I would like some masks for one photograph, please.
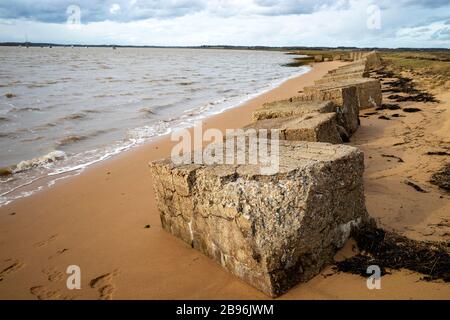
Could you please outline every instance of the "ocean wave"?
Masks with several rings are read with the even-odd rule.
[[[55,150],[43,156],[31,159],[32,160],[26,160],[22,161],[16,165],[11,167],[12,169],[12,173],[17,173],[25,171],[34,168],[48,165],[62,159],[66,158],[66,154],[62,151]]]
[[[149,139],[154,137],[163,135],[171,133],[171,121],[160,121],[152,126],[147,126],[136,128],[129,130],[127,134],[128,138],[137,143],[141,143]]]
[[[59,122],[61,122],[69,120],[81,120],[86,118],[87,116],[87,114],[83,112],[77,112],[79,113],[75,113],[67,115],[62,117],[57,120]]]
[[[179,103],[181,102],[176,102],[174,103],[170,103],[159,105],[157,105],[152,108],[154,112],[161,110],[164,110],[175,106]]]
[[[93,114],[102,113],[102,111],[97,109],[85,109],[80,112],[82,113],[87,113],[87,114],[91,113]]]
[[[23,112],[38,111],[42,111],[42,109],[38,107],[27,107],[21,108],[17,107],[13,107],[14,108],[10,109],[10,112]]]
[[[218,90],[218,93],[221,94],[229,93],[234,91],[234,89],[221,89],[223,90]]]
[[[45,137],[43,136],[36,136],[34,137],[21,139],[20,141],[23,142],[31,142],[45,139]]]
[[[64,146],[81,141],[88,139],[88,137],[84,136],[75,135],[71,135],[63,138],[56,142],[56,145],[60,147]]]
[[[101,98],[114,97],[117,95],[113,94],[101,94],[99,95],[95,95],[94,98]]]
[[[27,88],[40,88],[48,86],[46,85],[48,84],[40,83],[31,83],[33,84],[29,84],[28,83]]]
[[[90,138],[96,137],[114,130],[114,128],[110,128],[110,129],[92,131],[84,135],[70,135],[62,138],[55,144],[59,147],[67,146],[67,145],[86,140]]]
[[[19,80],[15,80],[17,81],[11,81],[8,83],[4,83],[0,84],[0,87],[12,87],[21,83]]]
[[[151,107],[145,107],[140,109],[139,108],[139,112],[145,114],[146,116],[150,116],[156,113],[154,111]]]
[[[34,127],[33,130],[37,130],[39,131],[46,130],[53,127],[57,126],[57,124],[52,122],[48,122],[50,123],[47,123]]]

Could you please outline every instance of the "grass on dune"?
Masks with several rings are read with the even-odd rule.
[[[450,51],[429,51],[425,52],[407,51],[403,51],[401,52],[381,52],[381,56],[388,66],[397,71],[411,73],[419,84],[423,84],[432,89],[449,85],[450,77]]]
[[[392,50],[380,49],[378,51],[386,65],[394,71],[398,73],[406,73],[420,86],[429,89],[434,89],[439,88],[450,89],[450,51],[442,50],[404,50],[398,49]],[[287,52],[287,54],[294,55],[306,55],[306,58],[299,57],[295,57],[293,62],[286,65],[294,67],[310,64],[309,63],[314,62],[314,55],[321,55],[326,59],[332,60],[336,55],[347,56],[354,50],[330,49],[306,49],[304,50],[295,50]]]

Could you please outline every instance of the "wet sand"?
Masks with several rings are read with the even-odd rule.
[[[191,299],[268,299],[265,295],[234,277],[212,261],[162,230],[154,200],[152,185],[147,163],[151,160],[169,156],[172,144],[167,136],[129,151],[87,169],[78,176],[59,181],[55,186],[0,208],[0,299],[7,299]],[[422,107],[425,111],[389,121],[382,120],[375,116],[361,119],[361,126],[350,144],[358,146],[365,152],[366,170],[365,177],[366,199],[369,212],[383,227],[395,229],[416,239],[449,240],[450,226],[439,229],[430,234],[434,224],[450,218],[450,197],[427,182],[431,171],[436,170],[446,159],[422,155],[429,149],[450,142],[450,95],[438,96],[444,103]],[[297,285],[280,299],[388,299],[401,298],[450,299],[450,288],[448,284],[419,281],[421,275],[407,271],[395,272],[382,278],[382,290],[367,290],[365,278],[349,274],[335,273],[329,268],[307,283]],[[288,81],[279,87],[239,107],[207,119],[204,128],[239,128],[251,122],[251,112],[263,103],[291,97],[305,86],[320,78],[329,70],[341,66],[342,62],[328,62],[315,65],[311,72]],[[70,265],[78,265],[81,269],[81,290],[67,290],[65,269]],[[427,188],[428,193],[419,193],[402,182],[407,176]],[[387,153],[402,157],[403,164],[380,155]],[[350,243],[340,254],[350,255]],[[392,146],[402,139],[408,141],[402,145]]]

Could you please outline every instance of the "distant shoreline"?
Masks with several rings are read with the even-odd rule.
[[[211,45],[189,46],[167,46],[147,45],[137,46],[129,45],[107,44],[70,44],[30,42],[0,42],[0,46],[21,47],[67,47],[77,47],[100,48],[160,48],[183,49],[211,49],[234,50],[253,50],[276,51],[287,51],[310,50],[327,50],[331,51],[335,50],[350,51],[370,51],[375,50],[382,51],[406,51],[404,50],[413,51],[450,51],[450,48],[394,48],[372,47],[347,47],[343,46],[337,47],[323,47],[293,46],[281,46],[277,47],[267,46],[245,46],[223,45]]]

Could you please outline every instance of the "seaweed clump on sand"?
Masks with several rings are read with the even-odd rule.
[[[381,106],[376,108],[376,110],[398,110],[402,108],[397,104],[382,104]]]
[[[334,270],[355,274],[367,277],[367,268],[371,265],[378,265],[381,271],[381,275],[389,274],[389,270],[393,270],[406,269],[420,273],[424,275],[423,280],[427,281],[442,280],[445,282],[450,282],[450,253],[449,244],[437,242],[423,241],[416,241],[392,232],[387,231],[380,228],[369,226],[358,231],[353,236],[357,243],[361,253],[349,259],[336,263]]]
[[[381,90],[384,93],[391,93],[388,98],[397,102],[407,102],[411,101],[416,102],[422,102],[426,103],[430,102],[435,103],[439,102],[434,95],[428,92],[417,89],[412,79],[397,74],[392,71],[385,70],[381,70],[377,72],[378,77],[375,78],[382,79],[380,76],[390,78],[392,81],[385,81],[384,84],[387,87]],[[399,93],[405,94],[407,95],[399,95]]]
[[[375,70],[374,73],[376,74],[372,75],[370,76],[372,77],[381,80],[384,78],[395,78],[396,76],[393,72],[384,68],[383,69]]]
[[[440,170],[432,175],[430,181],[432,184],[436,185],[440,188],[445,190],[450,193],[450,163],[448,163]]]
[[[383,92],[388,92],[399,93],[404,92],[402,93],[416,94],[420,92],[420,91],[416,89],[412,81],[412,79],[399,76],[397,80],[396,80],[384,83],[390,87],[388,89],[384,89]]]
[[[433,95],[427,92],[420,92],[420,93],[413,95],[406,96],[402,96],[397,94],[395,94],[388,96],[388,98],[397,102],[407,102],[411,101],[416,102],[430,102],[435,103],[439,102]]]
[[[411,107],[407,108],[404,108],[403,111],[409,113],[413,113],[423,111],[419,108],[416,108]]]

